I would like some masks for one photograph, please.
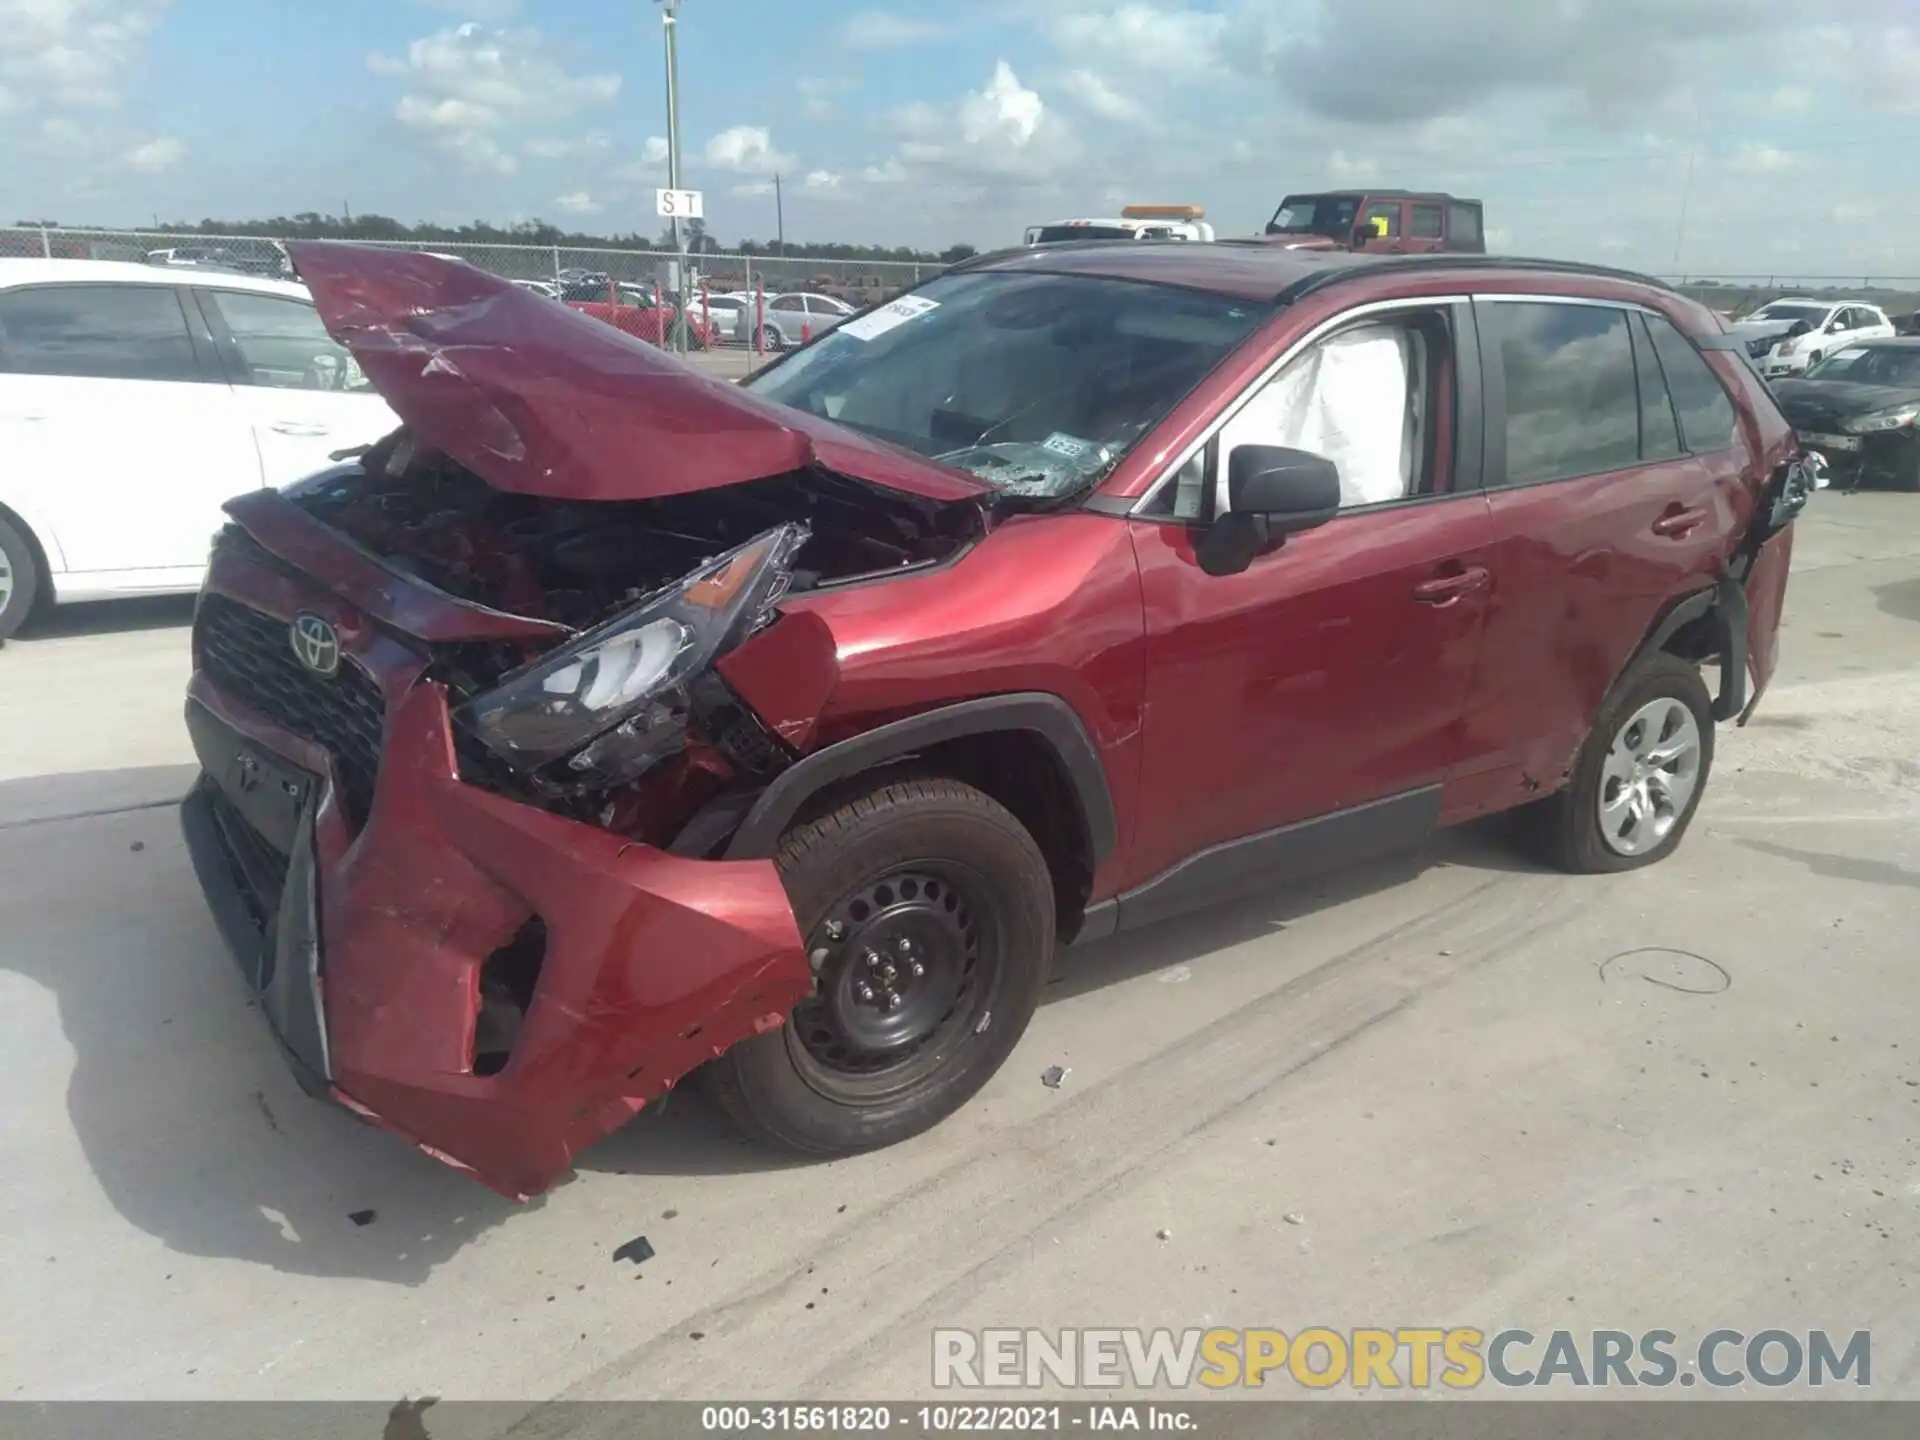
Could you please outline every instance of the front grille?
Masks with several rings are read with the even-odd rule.
[[[370,811],[384,745],[385,704],[377,683],[346,657],[333,678],[322,678],[301,664],[292,650],[287,623],[214,593],[203,598],[195,624],[202,667],[219,690],[252,707],[278,726],[325,749],[333,760],[351,826],[363,824]]]

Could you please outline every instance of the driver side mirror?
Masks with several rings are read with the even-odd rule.
[[[1211,576],[1242,573],[1256,556],[1292,534],[1322,525],[1338,514],[1341,496],[1338,466],[1324,457],[1288,447],[1245,445],[1234,448],[1228,458],[1227,488],[1230,508],[1214,520],[1195,547],[1202,569]]]

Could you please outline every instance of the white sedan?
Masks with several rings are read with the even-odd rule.
[[[328,466],[334,452],[376,442],[400,424],[346,353],[328,336],[304,286],[245,275],[82,260],[0,259],[0,640],[13,632],[39,604],[198,590],[224,502],[240,492],[285,485]]]
[[[1893,337],[1897,330],[1885,313],[1876,307],[1855,303],[1832,303],[1810,299],[1789,298],[1774,301],[1732,325],[1733,334],[1747,341],[1750,359],[1766,379],[1800,375],[1839,348],[1858,341]]]

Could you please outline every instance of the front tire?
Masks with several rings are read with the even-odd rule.
[[[33,547],[22,533],[6,520],[0,517],[0,643],[13,636],[30,617],[41,600],[48,597],[48,579],[42,572]]]
[[[816,993],[799,1004],[783,1027],[738,1043],[706,1071],[708,1091],[737,1127],[761,1141],[814,1156],[850,1154],[898,1143],[933,1127],[969,1101],[1004,1063],[1030,1022],[1046,980],[1056,943],[1054,898],[1049,869],[1031,835],[1005,808],[979,791],[953,780],[927,777],[883,785],[788,833],[775,857],[817,974]]]
[[[1569,784],[1561,792],[1520,813],[1521,835],[1542,859],[1570,873],[1617,873],[1657,863],[1678,848],[1705,791],[1713,759],[1714,730],[1709,693],[1695,666],[1662,652],[1640,662],[1606,702],[1576,760]]]

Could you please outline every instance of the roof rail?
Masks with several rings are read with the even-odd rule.
[[[1286,286],[1275,299],[1287,304],[1318,290],[1355,277],[1389,271],[1430,271],[1504,269],[1537,273],[1615,279],[1675,294],[1681,293],[1670,283],[1645,273],[1580,262],[1456,252],[1398,256],[1377,256],[1350,252],[1350,262],[1305,276]]]

